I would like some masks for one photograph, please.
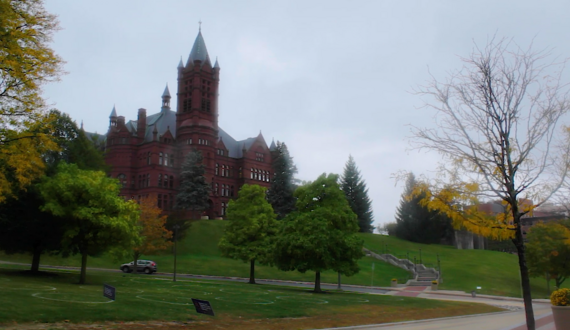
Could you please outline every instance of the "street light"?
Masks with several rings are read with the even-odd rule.
[[[177,230],[181,227],[177,224],[173,226],[174,232],[174,264],[173,281],[176,282],[176,274],[177,256]]]

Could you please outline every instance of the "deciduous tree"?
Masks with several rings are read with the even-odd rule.
[[[272,179],[271,186],[266,197],[277,214],[278,219],[283,219],[284,217],[295,209],[295,200],[293,195],[295,188],[295,181],[294,176],[297,172],[297,169],[287,148],[286,144],[278,141],[276,145],[276,150],[272,152],[272,164],[274,175]]]
[[[373,229],[372,223],[373,221],[373,216],[371,204],[371,201],[368,195],[368,189],[356,165],[352,156],[350,155],[344,169],[344,172],[341,178],[341,187],[344,192],[346,197],[353,212],[357,215],[360,232],[372,233]]]
[[[429,207],[445,213],[452,219],[454,225],[491,238],[510,238],[517,249],[528,330],[535,330],[528,269],[521,226],[521,217],[546,200],[559,188],[567,173],[570,142],[568,135],[560,126],[564,115],[568,113],[570,104],[568,83],[562,82],[563,64],[549,60],[549,52],[520,48],[509,40],[492,38],[484,48],[476,47],[470,57],[462,59],[466,65],[460,70],[452,73],[446,81],[433,80],[429,85],[419,88],[418,92],[426,97],[427,106],[436,110],[436,126],[431,128],[413,128],[415,147],[437,151],[445,157],[445,163],[441,167],[439,180],[431,180],[426,200]],[[472,207],[478,200],[499,198],[504,202],[507,214],[494,217],[485,216]],[[522,198],[532,199],[536,204],[530,206],[521,201]]]
[[[362,257],[363,240],[357,236],[358,228],[358,222],[338,184],[338,176],[333,174],[323,174],[315,181],[300,187],[295,192],[297,211],[290,214],[280,222],[280,228],[275,240],[275,262],[278,268],[286,271],[297,270],[303,273],[309,270],[316,271],[314,292],[321,292],[320,283],[320,273],[330,269],[347,276],[353,275],[359,271],[357,260]]]
[[[162,214],[162,210],[158,208],[156,196],[147,197],[141,198],[139,205],[140,213],[138,224],[140,230],[139,234],[141,238],[141,242],[133,248],[132,253],[135,266],[139,258],[143,255],[149,255],[166,249],[172,245],[171,239],[173,233],[165,228],[167,216]]]
[[[42,210],[64,219],[62,247],[64,253],[73,254],[78,253],[82,256],[80,280],[81,284],[85,283],[87,256],[94,256],[113,249],[128,251],[140,243],[138,222],[139,216],[138,205],[133,201],[125,201],[123,197],[119,196],[120,188],[119,182],[115,179],[107,177],[104,172],[96,171],[80,170],[77,165],[60,163],[54,176],[45,178],[39,186],[40,191],[45,202]]]
[[[527,257],[530,276],[537,277],[547,276],[547,282],[551,279],[555,279],[555,285],[559,288],[570,275],[570,222],[567,220],[562,223],[551,222],[549,223],[540,223],[533,226],[527,234]]]
[[[178,195],[177,193],[175,209],[188,210],[192,211],[194,218],[197,218],[196,211],[201,211],[208,208],[208,200],[210,188],[204,176],[205,170],[205,165],[202,163],[203,161],[202,153],[197,150],[190,151],[182,165],[180,177],[181,182]]]
[[[55,145],[50,141],[50,134],[45,134],[45,127],[49,125],[49,117],[44,114],[45,106],[40,94],[42,85],[49,81],[56,80],[61,72],[61,60],[49,46],[54,31],[58,30],[58,22],[55,16],[45,11],[41,0],[11,0],[0,2],[0,58],[0,202],[27,186],[43,174],[44,168],[41,156],[47,150],[53,149]]]
[[[219,243],[219,247],[223,256],[248,262],[250,263],[250,275],[249,284],[255,284],[255,262],[262,264],[268,264],[272,262],[272,258],[274,238],[277,229],[276,216],[272,207],[267,201],[265,197],[266,188],[256,185],[251,185],[245,184],[241,188],[238,194],[238,199],[230,201],[227,211],[227,217],[229,221],[224,234]]]

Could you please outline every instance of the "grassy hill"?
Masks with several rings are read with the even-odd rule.
[[[479,286],[483,288],[477,291],[483,294],[502,295],[520,297],[521,293],[517,256],[508,253],[480,250],[458,250],[449,246],[418,244],[387,236],[368,234],[361,234],[367,248],[381,253],[387,249],[389,253],[402,257],[409,256],[412,261],[415,256],[419,263],[421,248],[422,254],[422,263],[437,267],[437,257],[439,253],[444,282],[439,287],[443,289],[467,291],[475,290]],[[239,277],[249,277],[249,264],[221,257],[217,244],[222,235],[227,222],[206,220],[194,222],[186,237],[178,243],[177,264],[177,272],[182,273]],[[391,278],[398,278],[402,282],[408,278],[408,272],[370,257],[365,257],[359,261],[361,272],[351,277],[342,277],[342,284],[389,286]],[[283,272],[272,267],[256,266],[256,278],[277,279],[313,282],[315,273]],[[146,256],[142,258],[156,261],[161,272],[173,272],[173,258],[172,251],[166,251],[160,255]],[[43,255],[41,264],[72,266],[80,266],[79,256],[66,257]],[[88,259],[88,267],[114,268],[118,269],[119,265],[130,260],[117,261],[107,256]],[[545,279],[530,279],[534,298],[548,297]],[[31,255],[5,255],[0,252],[0,260],[31,263]],[[322,276],[323,282],[336,283],[338,274],[326,271]],[[375,266],[374,272],[371,271],[373,262]]]
[[[177,272],[182,273],[206,275],[214,275],[236,277],[249,277],[249,265],[240,261],[228,259],[221,256],[217,246],[219,240],[223,234],[227,222],[219,221],[204,220],[193,223],[186,237],[177,244]],[[407,279],[409,275],[407,271],[366,256],[359,261],[361,271],[356,275],[349,277],[342,276],[341,282],[345,284],[384,286],[390,286],[390,280],[395,277],[403,281]],[[256,278],[292,280],[314,282],[314,272],[308,272],[304,274],[295,271],[291,272],[280,271],[273,267],[262,266],[258,265],[256,269]],[[173,272],[173,251],[167,251],[162,254],[142,257],[142,259],[149,259],[157,262],[159,272]],[[40,264],[70,266],[80,267],[80,256],[65,258],[58,256],[43,255]],[[105,255],[97,258],[88,258],[88,267],[110,268],[119,269],[119,265],[130,260],[117,261]],[[0,252],[0,260],[31,263],[31,255],[6,255]],[[322,274],[320,279],[324,282],[337,283],[337,274],[330,271]],[[371,271],[373,262],[375,266],[374,272]]]
[[[458,250],[451,246],[420,244],[399,239],[394,237],[369,234],[362,234],[366,248],[382,253],[387,249],[389,253],[402,257],[408,256],[412,261],[414,257],[419,261],[421,251],[423,263],[437,267],[437,254],[440,258],[443,282],[440,286],[441,289],[458,290],[469,292],[479,286],[483,288],[477,291],[483,294],[487,294],[520,297],[521,293],[518,259],[517,255],[501,252],[482,250]],[[531,278],[531,285],[533,298],[544,298],[548,297],[545,278]],[[565,283],[564,287],[568,287],[569,283]],[[553,280],[550,285],[554,285]]]

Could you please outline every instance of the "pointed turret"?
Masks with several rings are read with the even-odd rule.
[[[169,90],[168,85],[167,83],[164,91],[162,95],[162,108],[165,109],[170,109],[170,102],[171,96]]]
[[[271,150],[269,151],[273,151],[277,149],[277,147],[275,143],[274,139],[272,139],[272,142],[269,149]]]
[[[110,118],[117,117],[117,113],[116,110],[115,105],[114,105],[111,113],[109,117]]]
[[[216,56],[216,60],[213,68],[218,69],[220,69],[219,62],[218,64],[218,59]]]
[[[190,54],[187,62],[185,66],[192,66],[195,61],[200,61],[202,65],[206,63],[210,63],[210,59],[206,47],[206,45],[200,30],[196,38]]]
[[[110,126],[114,127],[117,126],[117,114],[116,110],[115,105],[114,105],[111,113],[109,117],[110,119]]]
[[[184,65],[182,60],[182,56],[181,55],[179,63],[177,68],[180,69],[184,69]]]

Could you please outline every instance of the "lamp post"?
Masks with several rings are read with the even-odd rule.
[[[422,264],[423,264],[422,259],[422,251],[420,247],[419,252],[419,259],[420,259],[419,263]]]
[[[176,275],[177,257],[177,230],[180,229],[180,226],[176,224],[176,225],[173,226],[174,232],[174,264],[173,281],[176,282]]]

